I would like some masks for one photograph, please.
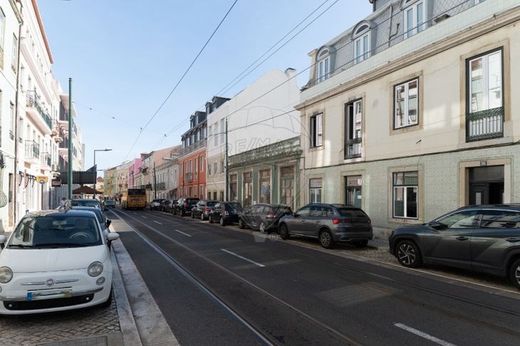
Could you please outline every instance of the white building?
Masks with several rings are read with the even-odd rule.
[[[287,69],[286,71],[274,70],[265,74],[230,100],[208,115],[207,170],[207,190],[208,198],[225,200],[226,172],[225,166],[226,118],[227,123],[228,161],[229,165],[228,174],[228,184],[230,188],[228,200],[239,200],[249,204],[253,201],[260,201],[261,190],[263,185],[265,191],[275,189],[279,176],[275,172],[277,165],[271,162],[265,162],[265,168],[257,164],[249,165],[247,152],[252,154],[254,150],[276,144],[292,138],[299,137],[300,133],[299,113],[292,108],[299,100],[299,89],[296,82],[295,70]],[[240,170],[236,164],[232,170],[231,158],[243,153],[243,166]],[[257,176],[262,170],[263,178]],[[261,185],[259,179],[267,180]],[[274,198],[269,198],[269,202],[275,202]],[[293,172],[297,169],[295,165]]]
[[[15,137],[16,117],[17,87],[17,72],[18,40],[21,21],[21,16],[18,9],[12,1],[4,0],[0,0],[0,7],[0,119],[0,233],[4,230],[11,228],[14,224],[14,201],[15,177],[17,174],[15,168],[15,147],[17,142]]]
[[[398,224],[425,222],[445,212],[467,204],[520,202],[520,146],[520,100],[513,97],[520,92],[520,6],[519,0],[451,1],[415,0],[375,0],[372,14],[310,54],[314,67],[297,108],[301,112],[302,130],[302,145],[305,156],[302,203],[315,202],[346,203],[362,207],[371,217],[376,226],[393,227]]]

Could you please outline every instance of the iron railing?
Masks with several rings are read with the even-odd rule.
[[[39,145],[37,142],[33,141],[26,141],[25,150],[25,154],[26,158],[33,159],[39,159],[40,155],[40,150]]]
[[[345,159],[358,158],[362,156],[362,139],[360,138],[356,138],[354,139],[346,140],[345,147]]]
[[[42,105],[40,100],[40,96],[34,91],[29,91],[27,94],[27,107],[31,107],[35,108],[49,128],[50,129],[52,129],[52,122],[51,118],[48,114],[44,109]]]
[[[468,142],[494,138],[503,137],[504,107],[500,107],[487,110],[466,114],[466,141]]]

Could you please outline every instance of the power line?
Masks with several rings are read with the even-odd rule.
[[[241,72],[224,87],[218,92],[212,95],[219,95],[223,92],[227,92],[231,88],[237,84],[247,76],[253,72],[293,39],[307,28],[338,2],[340,1],[337,0],[328,7],[317,16],[282,45],[279,47],[266,58],[259,63],[257,63],[301,25],[321,8],[331,0],[325,0],[316,8],[309,13],[306,17],[301,20],[290,30],[246,68]],[[157,146],[161,145],[167,136],[183,126],[184,122],[189,119],[189,115],[166,133],[161,139]],[[248,72],[249,69],[256,64],[255,68]],[[199,108],[204,108],[204,104],[203,106]]]
[[[239,0],[235,0],[219,23],[213,31],[202,47],[192,61],[170,92],[150,118],[140,130],[134,142],[130,148],[127,154],[125,159],[127,158],[135,146],[143,132],[158,114],[175,91],[198,59],[206,47],[214,36]]]

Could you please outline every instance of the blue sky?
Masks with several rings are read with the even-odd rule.
[[[86,169],[93,164],[93,149],[112,148],[111,152],[97,153],[96,159],[99,169],[115,166],[127,159],[133,159],[141,153],[180,143],[180,135],[189,128],[188,118],[193,112],[202,108],[206,102],[325,0],[239,0],[237,4],[185,79],[147,128],[143,132],[134,149],[129,151],[139,132],[166,97],[233,2],[233,0],[156,0],[152,1],[124,0],[42,0],[39,5],[54,59],[53,72],[66,92],[70,76],[73,80],[72,92],[85,145]],[[340,0],[325,13],[265,63],[222,96],[231,97],[267,71],[292,67],[300,72],[311,64],[307,53],[323,44],[370,14],[372,8],[368,0]],[[306,71],[299,80],[300,86],[306,83],[309,75]],[[312,18],[335,2],[329,0]]]

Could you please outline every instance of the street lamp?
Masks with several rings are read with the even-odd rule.
[[[103,149],[94,149],[94,165],[95,175],[94,192],[93,196],[94,200],[96,196],[97,175],[97,171],[96,158],[96,152],[103,152],[112,151],[112,149],[110,148],[107,148]]]

